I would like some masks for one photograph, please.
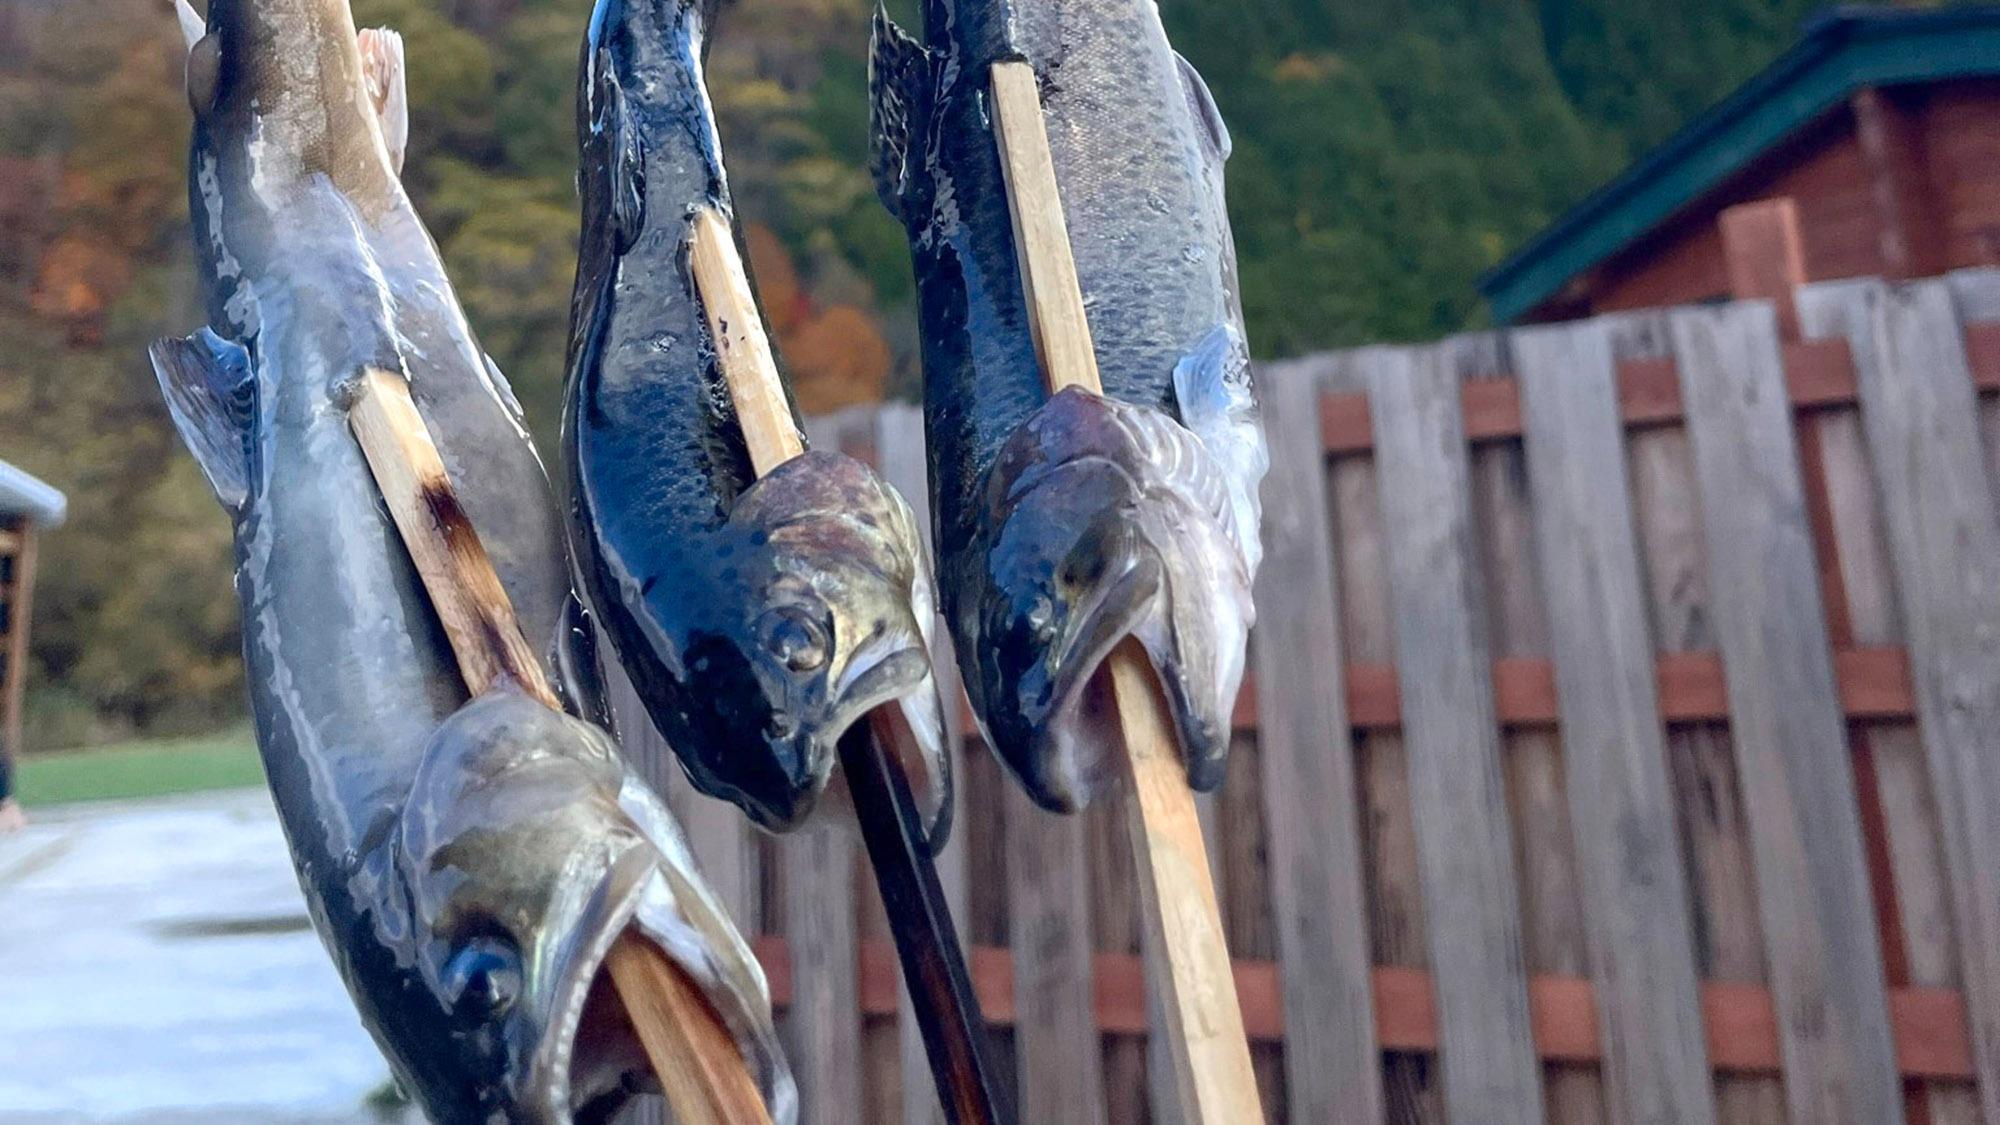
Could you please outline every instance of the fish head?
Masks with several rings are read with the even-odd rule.
[[[866,465],[842,454],[818,450],[793,458],[759,480],[736,501],[724,534],[722,570],[734,585],[706,629],[688,649],[690,671],[714,689],[704,702],[714,736],[682,750],[698,786],[735,802],[767,829],[792,828],[810,812],[827,786],[841,733],[876,707],[894,704],[912,735],[903,762],[929,818],[941,810],[946,786],[941,711],[927,650],[936,599],[914,519],[905,502]]]
[[[1113,650],[1130,637],[1146,651],[1173,713],[1191,786],[1205,791],[1219,782],[1227,744],[1229,706],[1240,683],[1244,631],[1248,622],[1249,582],[1224,518],[1227,502],[1212,459],[1194,435],[1162,412],[1071,388],[1054,395],[1004,442],[981,483],[979,518],[944,578],[959,636],[969,640],[958,650],[966,688],[990,743],[1036,802],[1058,813],[1080,810],[1111,782],[1119,764],[1106,749],[1117,745],[1116,715],[1099,674]]]
[[[618,802],[624,774],[614,746],[603,732],[504,687],[475,699],[447,720],[429,741],[398,829],[396,856],[418,955],[415,975],[437,1007],[437,1021],[412,1034],[412,1043],[387,1043],[439,1119],[568,1122],[575,1109],[602,1098],[620,1099],[644,1080],[644,1059],[599,970],[613,943],[622,937],[660,860],[656,850]]]

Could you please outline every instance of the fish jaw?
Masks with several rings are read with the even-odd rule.
[[[1097,682],[1105,659],[1127,636],[1139,640],[1166,690],[1191,787],[1206,792],[1222,781],[1234,699],[1242,681],[1247,631],[1251,625],[1250,564],[1233,538],[1227,481],[1198,438],[1162,412],[1070,388],[1054,396],[1005,442],[981,486],[982,514],[970,542],[947,563],[946,585],[958,634],[972,642],[958,646],[963,678],[990,743],[1036,802],[1058,813],[1080,810],[1109,786],[1117,772],[1115,715]]]
[[[601,971],[612,945],[629,935],[653,942],[682,965],[707,942],[740,943],[727,929],[703,928],[701,941],[669,943],[635,922],[642,911],[676,917],[674,894],[664,877],[675,861],[623,807],[629,781],[606,734],[505,688],[475,699],[441,725],[429,744],[394,840],[395,863],[412,909],[417,982],[442,1012],[443,1026],[410,1032],[406,1043],[387,1031],[384,1044],[433,1118],[444,1121],[504,1120],[561,1125],[583,1106],[610,1107],[652,1082],[646,1060]],[[722,993],[710,988],[710,1001],[733,1014],[732,1026],[761,1027],[769,1022],[768,1003],[755,988]]]
[[[796,827],[812,811],[829,782],[842,733],[878,707],[895,706],[906,724],[913,753],[904,757],[928,825],[935,827],[950,786],[944,746],[942,705],[931,669],[928,632],[934,617],[935,593],[914,518],[905,502],[866,465],[841,453],[815,450],[782,464],[737,498],[716,549],[724,584],[706,629],[686,647],[694,738],[677,747],[697,788],[737,804],[764,828],[781,832]]]

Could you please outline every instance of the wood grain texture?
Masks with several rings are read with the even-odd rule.
[[[1671,812],[1673,801],[1652,663],[1609,335],[1602,323],[1516,332],[1513,343],[1523,394],[1540,563],[1560,696],[1568,791],[1601,1025],[1611,1119],[1628,1123],[1711,1122],[1715,1117],[1698,996],[1687,895]]]
[[[719,1056],[700,1047],[704,1041],[729,1040],[729,1031],[696,986],[654,944],[629,935],[612,947],[604,965],[662,1084],[678,1125],[768,1125],[771,1119],[760,1094],[738,1056]]]
[[[1405,744],[1398,724],[1362,728],[1351,691],[1348,706],[1354,739],[1369,947],[1374,964],[1424,970],[1430,964]],[[1378,478],[1373,458],[1347,457],[1332,460],[1328,476],[1330,519],[1334,529],[1339,619],[1351,684],[1356,662],[1369,661],[1393,678],[1394,647]],[[1441,1069],[1429,1058],[1385,1042],[1383,1093],[1386,1120],[1399,1122],[1443,1120]],[[1370,359],[1379,348],[1331,355],[1317,377],[1323,396],[1359,394],[1365,408]],[[1377,1014],[1383,1011],[1383,998],[1377,994]],[[1378,1039],[1387,1032],[1377,1019]]]
[[[1701,985],[1701,1007],[1712,1064],[1720,1075],[1769,1081],[1781,1068],[1777,1008],[1770,990],[1760,985],[1710,981]],[[1890,990],[1889,1005],[1900,1073],[1911,1079],[1970,1080],[1971,1069],[1962,995],[1950,989],[1911,987]],[[1543,973],[1527,980],[1535,1054],[1546,1062],[1587,1066],[1602,1061],[1602,1043],[1593,984],[1587,979]],[[1436,1052],[1440,1032],[1435,982],[1427,971],[1400,966],[1374,968],[1375,1021],[1384,1050],[1403,1056]],[[1146,973],[1140,956],[1104,953],[1097,955],[1090,1006],[1097,1027],[1106,1034],[1134,1035],[1147,1029]],[[1284,1034],[1282,1003],[1276,963],[1262,959],[1234,961],[1232,969],[1248,1035],[1260,1042],[1279,1042]],[[971,957],[974,986],[989,1017],[998,1027],[1014,1024],[1015,960],[1006,948],[975,945]],[[898,988],[895,949],[887,940],[863,940],[859,954],[859,993],[863,1014],[883,1017],[895,1011]],[[781,936],[759,937],[754,948],[768,976],[775,1006],[788,1007],[793,993],[789,946]],[[1442,1121],[1435,1099],[1413,1103],[1413,1113],[1392,1120]],[[1742,1115],[1744,1121],[1784,1120],[1781,1099],[1773,1110]]]
[[[1344,682],[1341,631],[1324,461],[1316,427],[1317,380],[1312,369],[1284,366],[1260,371],[1259,387],[1272,466],[1263,483],[1264,558],[1257,580],[1257,602],[1283,610],[1263,615],[1252,635],[1253,658],[1258,668],[1259,750],[1273,912],[1286,995],[1288,1112],[1292,1121],[1332,1121],[1347,1115],[1372,1122],[1382,1117],[1381,1066],[1372,1020],[1370,962],[1365,929],[1352,923],[1367,914],[1358,823],[1359,806],[1344,692],[1330,689]]]
[[[1022,1121],[1073,1120],[1085,1125],[1105,1120],[1097,1031],[1088,1009],[1077,1001],[1092,989],[1093,953],[1090,931],[1090,889],[1086,862],[1087,830],[1082,818],[1045,813],[1023,795],[1010,790],[1005,801],[1009,895],[1009,943],[1016,967],[1012,1005],[1015,1011],[1019,1114]]]
[[[784,930],[791,952],[792,1001],[780,1026],[801,1095],[801,1121],[809,1125],[839,1125],[864,1119],[862,1094],[861,1015],[857,980],[856,841],[850,829],[826,824],[806,826],[777,842],[784,870]]]
[[[798,423],[785,391],[729,221],[712,207],[699,207],[692,218],[689,252],[691,267],[722,372],[756,472],[760,477],[805,450]]]
[[[1877,282],[1821,287],[1804,296],[1807,325],[1817,335],[1846,335],[1855,354],[1861,410],[1911,662],[1920,732],[1930,772],[1963,969],[1983,1110],[1989,1119],[2000,1120],[2000,768],[1992,760],[2000,735],[2000,613],[2000,516],[1986,472],[1974,394],[1951,292],[1944,282],[1890,288]]]
[[[1370,394],[1398,669],[1406,700],[1404,730],[1432,967],[1438,985],[1446,1109],[1456,1119],[1503,1123],[1543,1121],[1542,1082],[1534,1052],[1525,985],[1520,910],[1490,673],[1491,661],[1471,514],[1469,471],[1457,377],[1440,352],[1381,350],[1370,355]]]
[[[995,138],[999,146],[1021,279],[1030,309],[1031,333],[1044,374],[1053,387],[1081,385],[1096,389],[1100,380],[1049,146],[1035,72],[1027,62],[1003,62],[993,65],[990,78]]]
[[[437,449],[400,374],[378,369],[366,370],[350,412],[351,427],[446,634],[469,693],[476,695],[505,679],[553,709],[561,710],[542,665],[522,634],[509,599],[476,532],[461,507]]]
[[[1767,304],[1676,311],[1669,320],[1688,418],[1740,774],[1747,797],[1760,903],[1786,1058],[1786,1093],[1792,1121],[1902,1121],[1902,1110],[1853,781],[1799,477],[1774,315]]]

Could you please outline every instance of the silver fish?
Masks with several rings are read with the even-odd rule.
[[[190,203],[211,327],[154,345],[151,355],[175,425],[234,522],[246,664],[260,751],[312,917],[363,1018],[404,1086],[436,1122],[601,1120],[653,1079],[597,971],[609,945],[633,926],[695,978],[738,1039],[779,1120],[791,1117],[796,1097],[773,1032],[767,988],[755,961],[692,870],[689,854],[656,797],[628,773],[602,730],[503,688],[469,701],[445,637],[348,426],[356,378],[369,367],[405,374],[463,502],[434,510],[477,527],[524,627],[577,711],[595,715],[601,704],[552,492],[504,380],[475,343],[432,243],[402,189],[391,144],[400,138],[401,48],[392,32],[356,32],[345,0],[215,0],[205,22],[182,6],[193,129]]]
[[[1107,654],[1127,635],[1142,642],[1167,691],[1195,789],[1219,785],[1253,612],[1250,586],[1260,557],[1258,484],[1268,465],[1251,380],[1222,184],[1230,140],[1204,83],[1168,43],[1153,0],[927,0],[922,43],[876,11],[871,62],[874,172],[879,195],[907,229],[918,288],[940,583],[970,697],[993,746],[1039,804],[1064,812],[1086,805],[1113,773],[1101,709],[1084,706],[1087,688]],[[991,65],[1019,59],[1035,70],[1104,393],[1045,391],[1032,339],[988,101]]]

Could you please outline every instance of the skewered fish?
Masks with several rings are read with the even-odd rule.
[[[633,926],[692,976],[737,1038],[779,1121],[793,1114],[795,1094],[773,1032],[767,989],[756,962],[692,870],[689,854],[656,797],[624,769],[604,732],[502,686],[470,702],[438,620],[386,511],[346,418],[363,372],[371,368],[403,374],[459,490],[463,519],[477,527],[522,624],[581,713],[600,706],[553,497],[505,382],[474,341],[435,250],[398,181],[402,51],[393,33],[356,32],[345,0],[214,0],[206,22],[181,5],[194,129],[190,201],[210,328],[155,344],[151,354],[176,427],[234,521],[248,680],[264,765],[314,922],[365,1020],[402,1083],[437,1122],[602,1120],[652,1076],[597,969],[611,943]]]
[[[1230,140],[1203,81],[1168,44],[1153,0],[927,0],[923,43],[876,11],[871,64],[874,172],[879,195],[907,229],[917,280],[940,582],[968,693],[991,743],[1038,803],[1063,812],[1086,805],[1112,773],[1101,749],[1117,744],[1087,689],[1104,658],[1128,635],[1141,641],[1167,690],[1193,788],[1219,785],[1252,616],[1251,583],[1260,556],[1258,484],[1268,464],[1252,388],[1221,176]],[[1044,390],[1021,284],[987,87],[992,64],[1023,59],[1035,70],[1104,393]]]

